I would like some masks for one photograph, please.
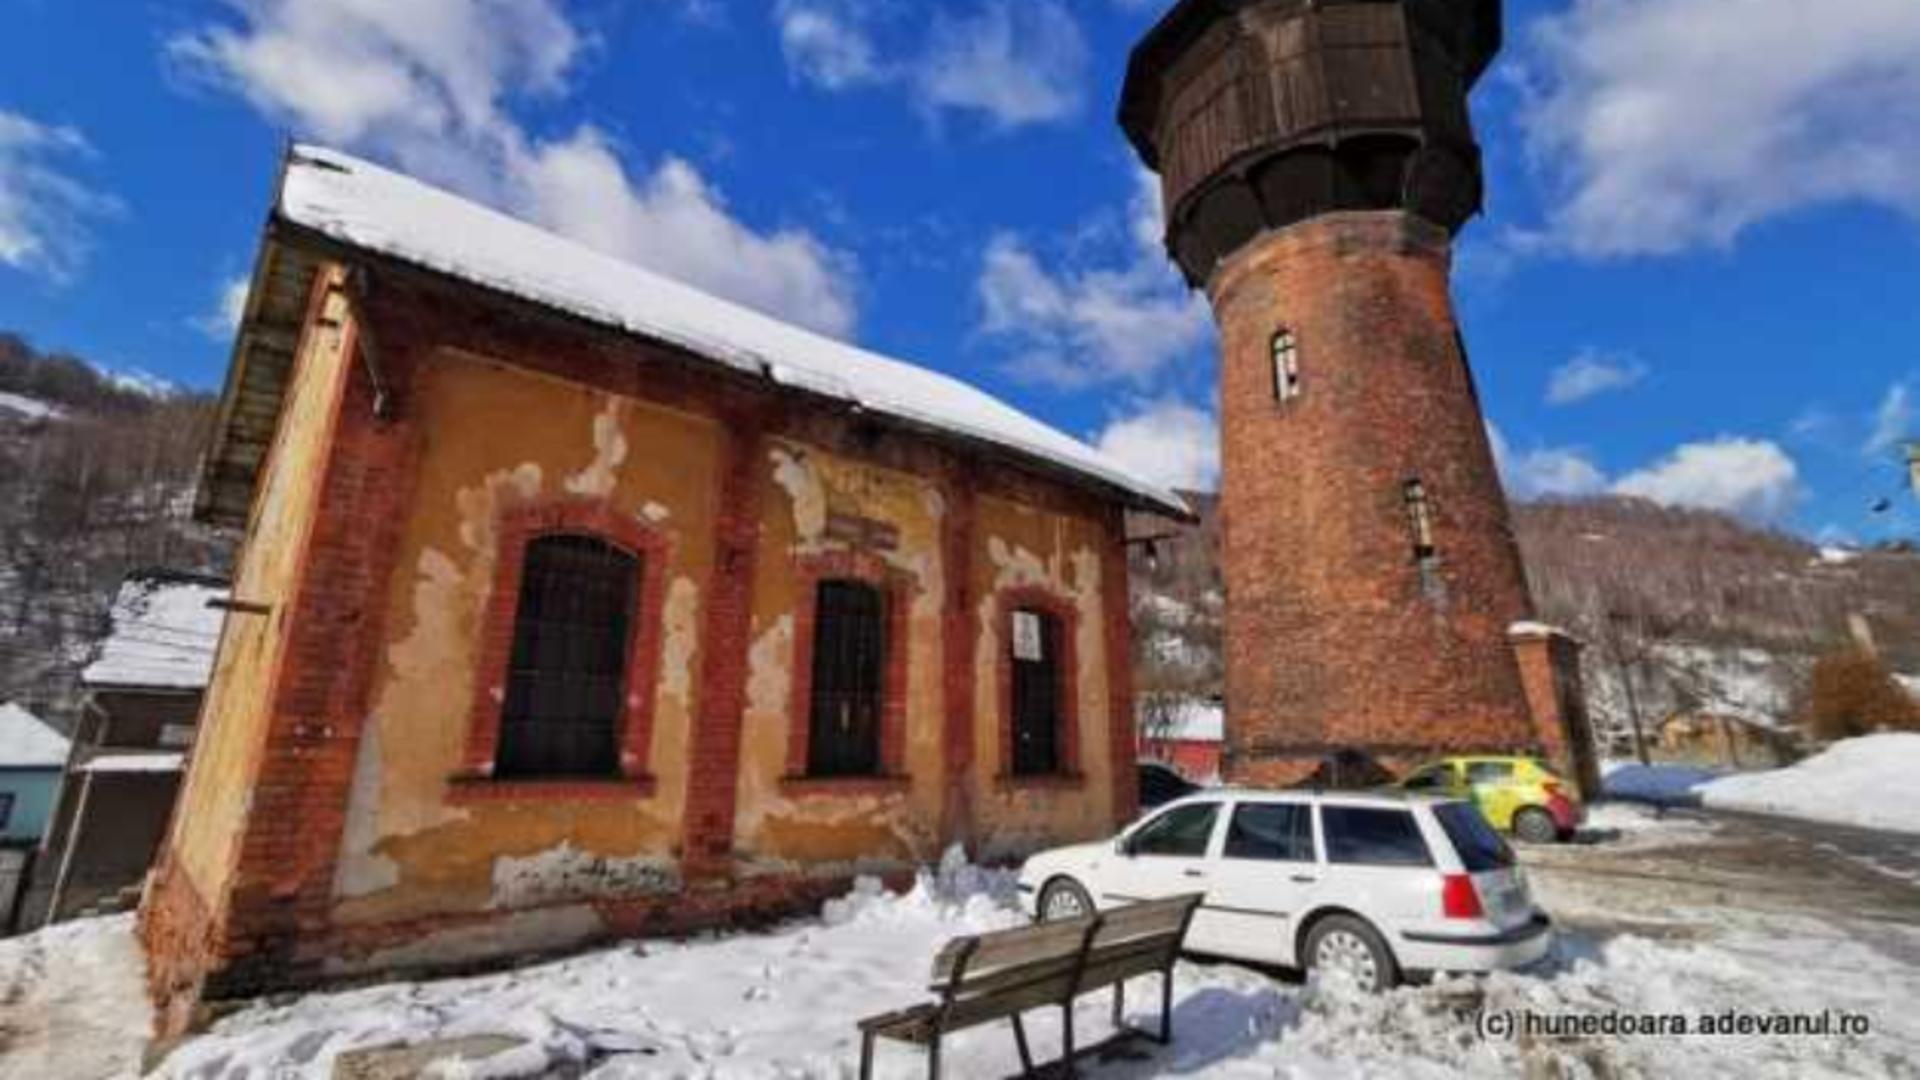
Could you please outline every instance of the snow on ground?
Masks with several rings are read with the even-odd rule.
[[[1817,755],[1788,768],[1728,777],[1707,783],[1698,790],[1704,803],[1709,807],[1777,814],[1833,823],[1920,833],[1920,734],[1889,733],[1844,740]]]
[[[141,958],[133,933],[132,915],[69,922],[23,937],[0,940],[0,1077],[100,1080],[135,1073],[150,1022]]]
[[[1699,1076],[1703,1077],[1912,1076],[1919,1053],[1920,929],[1891,923],[1874,931],[1889,947],[1869,948],[1824,920],[1720,907],[1677,908],[1667,880],[1642,876],[1559,875],[1543,866],[1535,884],[1564,928],[1555,956],[1535,971],[1437,982],[1372,998],[1311,980],[1304,984],[1230,964],[1182,963],[1176,976],[1174,1046],[1090,1066],[1088,1075],[1128,1080],[1165,1075],[1220,1080],[1247,1078]],[[1018,924],[1009,875],[950,863],[905,895],[890,895],[869,881],[813,918],[760,934],[630,944],[493,976],[427,983],[397,983],[250,1007],[175,1049],[154,1075],[195,1080],[326,1078],[346,1051],[488,1036],[522,1040],[491,1056],[444,1069],[443,1077],[530,1077],[571,1069],[598,1080],[644,1077],[847,1078],[856,1070],[858,1018],[922,1000],[932,955],[953,936]],[[78,922],[0,946],[0,1075],[93,1078],[130,1072],[145,1021],[129,919]],[[1652,1036],[1506,1040],[1479,1036],[1476,1016],[1511,1014],[1818,1014],[1827,1008],[1865,1015],[1873,1025],[1869,1036]],[[957,1036],[948,1046],[949,1076],[994,1078],[1018,1072],[1009,1029],[998,1024]],[[908,1047],[881,1044],[879,1076],[924,1076],[924,1058]],[[1607,810],[1609,826],[1683,837],[1649,809]],[[1106,1034],[1108,997],[1094,994],[1075,1011],[1083,1042]],[[1622,910],[1622,891],[1671,922],[1598,930]],[[1044,1012],[1029,1017],[1037,1054],[1058,1046],[1058,1022]],[[1129,996],[1132,1022],[1144,1024],[1155,987],[1148,980]]]
[[[44,419],[56,419],[65,414],[60,408],[34,398],[10,393],[0,392],[0,409],[17,414],[31,420]]]

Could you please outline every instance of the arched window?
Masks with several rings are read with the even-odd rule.
[[[494,775],[502,779],[616,775],[619,767],[619,735],[624,708],[635,598],[641,576],[641,558],[592,536],[565,534],[536,537],[525,548]]]
[[[1012,772],[1017,776],[1051,775],[1064,772],[1062,705],[1063,693],[1062,643],[1059,617],[1042,610],[1024,608],[1013,610],[1011,631],[1012,697]]]
[[[813,777],[879,776],[883,770],[882,729],[887,663],[885,596],[879,587],[858,580],[823,580],[817,584],[806,773]]]
[[[1273,389],[1275,400],[1284,403],[1298,397],[1301,391],[1301,379],[1299,365],[1299,351],[1295,337],[1291,330],[1283,328],[1275,332],[1271,342]]]

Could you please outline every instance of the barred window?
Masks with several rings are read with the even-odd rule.
[[[612,775],[617,772],[619,732],[625,694],[634,601],[641,568],[640,558],[589,535],[554,535],[533,539],[525,551],[495,772],[502,779]]]
[[[818,583],[816,600],[807,768],[810,776],[878,776],[882,766],[881,733],[886,663],[885,600],[880,589],[860,581],[829,580]]]
[[[1013,771],[1015,775],[1053,775],[1063,771],[1061,710],[1063,705],[1060,620],[1045,611],[1023,609],[1014,611],[1011,631]]]

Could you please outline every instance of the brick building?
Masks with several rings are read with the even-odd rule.
[[[1228,779],[1255,782],[1297,781],[1334,753],[1363,755],[1394,769],[1437,753],[1568,747],[1564,720],[1579,713],[1578,673],[1564,668],[1572,649],[1513,639],[1533,610],[1449,289],[1452,235],[1480,210],[1483,185],[1466,96],[1501,45],[1501,0],[1180,0],[1135,48],[1119,117],[1141,158],[1162,177],[1169,250],[1193,286],[1206,290],[1220,327]]]
[[[904,871],[959,841],[989,857],[1104,834],[1135,804],[1124,525],[1128,509],[1184,515],[1179,499],[1133,477],[1096,452],[955,381],[761,317],[370,164],[312,147],[291,152],[259,259],[201,490],[201,515],[247,526],[225,631],[180,803],[142,908],[141,929],[163,1030],[190,1023],[197,1004],[364,972],[432,969],[629,933],[675,930],[776,913],[839,888],[852,873]]]

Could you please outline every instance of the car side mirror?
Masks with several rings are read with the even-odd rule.
[[[1114,853],[1123,857],[1131,858],[1133,855],[1129,837],[1123,836],[1114,839],[1113,846]]]

